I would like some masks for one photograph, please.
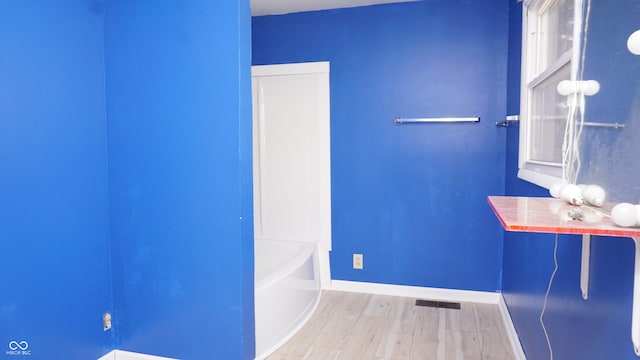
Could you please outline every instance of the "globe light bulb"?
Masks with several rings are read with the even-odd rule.
[[[558,83],[557,87],[557,91],[560,95],[565,96],[567,96],[576,92],[576,87],[574,82],[570,80],[563,80]]]
[[[573,184],[565,184],[560,191],[560,198],[566,201],[570,204],[578,206],[583,205],[583,198],[580,189],[577,185]]]
[[[594,95],[598,93],[600,89],[600,85],[598,81],[594,80],[578,81],[564,80],[559,82],[556,88],[558,94],[564,96],[568,96],[577,93],[582,93],[583,95],[590,96]]]
[[[635,55],[640,55],[640,30],[637,30],[628,37],[627,43],[627,47],[630,52]]]
[[[589,204],[597,207],[601,207],[604,203],[606,196],[606,194],[603,188],[597,185],[587,185],[582,191],[582,195],[585,202]]]
[[[632,204],[628,203],[620,203],[613,208],[611,212],[611,217],[614,223],[620,226],[625,227],[629,227],[636,226],[638,218],[638,211],[636,206]]]
[[[565,184],[563,183],[556,183],[552,185],[549,190],[551,196],[555,198],[560,198],[560,195],[562,188]]]
[[[590,96],[594,95],[598,93],[600,89],[600,85],[598,81],[594,80],[589,80],[582,82],[582,90],[585,96]]]

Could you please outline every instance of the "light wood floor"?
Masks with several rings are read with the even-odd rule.
[[[329,291],[325,291],[316,312],[304,328],[275,353],[270,356],[267,360],[288,360],[309,359],[328,360],[334,359],[347,360],[402,360],[406,359],[461,360],[510,360],[514,359],[498,309],[497,305],[462,303],[459,310],[415,306],[415,298],[409,298]]]

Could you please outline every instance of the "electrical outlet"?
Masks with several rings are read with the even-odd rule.
[[[363,269],[363,254],[353,254],[353,269]]]
[[[107,331],[111,329],[111,314],[109,313],[104,313],[103,316],[103,327],[104,331]]]

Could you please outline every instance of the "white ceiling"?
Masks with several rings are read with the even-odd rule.
[[[272,15],[299,12],[354,7],[388,3],[393,3],[415,1],[419,0],[251,0],[251,11],[253,16]]]

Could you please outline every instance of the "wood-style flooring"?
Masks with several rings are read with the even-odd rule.
[[[267,359],[272,360],[333,360],[393,360],[418,359],[441,360],[510,360],[514,358],[498,309],[497,305],[469,303],[461,303],[460,310],[415,306],[415,298],[410,298],[329,291],[324,291],[318,308],[310,320],[296,335]]]

